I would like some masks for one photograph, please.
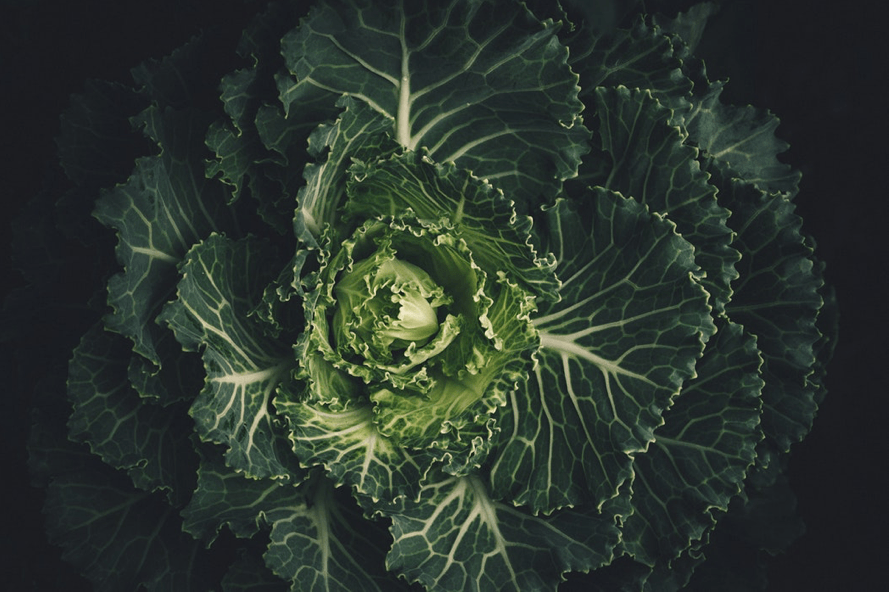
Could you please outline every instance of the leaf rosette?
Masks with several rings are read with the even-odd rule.
[[[657,24],[638,15],[615,27],[589,22],[556,3],[472,0],[432,3],[323,0],[302,19],[294,3],[273,3],[247,27],[238,50],[247,66],[233,72],[204,70],[215,51],[206,39],[134,70],[134,88],[93,84],[63,121],[62,163],[84,194],[96,194],[94,218],[117,232],[118,269],[100,300],[108,306],[74,351],[67,369],[71,417],[60,421],[40,412],[32,443],[34,474],[47,485],[51,534],[100,586],[264,588],[283,579],[294,589],[393,589],[393,575],[434,590],[553,589],[573,571],[591,575],[590,589],[683,587],[707,554],[720,559],[720,526],[739,527],[722,517],[756,519],[791,500],[778,477],[790,447],[806,435],[824,391],[825,368],[833,346],[834,305],[793,205],[798,175],[775,159],[786,146],[772,136],[778,121],[767,112],[725,105],[681,36],[697,39],[711,11],[708,4]],[[199,580],[222,528],[246,543],[225,576]],[[122,158],[103,164],[101,155],[143,151],[146,138],[157,152],[137,159],[130,177],[118,185]],[[221,106],[209,111],[192,99],[221,80]],[[125,121],[144,132],[138,143],[120,131]],[[108,543],[130,555],[104,556]],[[590,15],[612,13],[594,2]]]
[[[311,462],[319,460],[311,453],[321,440],[304,432],[300,406],[348,416],[356,409],[367,409],[372,429],[393,445],[427,461],[439,461],[452,473],[465,473],[480,466],[489,450],[496,427],[491,414],[506,403],[506,392],[523,379],[530,355],[539,342],[529,316],[535,309],[535,296],[514,281],[511,269],[525,260],[539,282],[548,273],[537,268],[529,237],[513,226],[501,236],[498,249],[512,259],[496,261],[487,235],[481,235],[483,225],[504,215],[516,220],[511,203],[488,184],[454,168],[438,166],[412,153],[405,153],[353,174],[346,211],[354,218],[386,203],[400,207],[398,216],[382,216],[362,222],[333,251],[320,270],[315,295],[305,300],[307,327],[294,351],[299,365],[297,377],[305,381],[303,393],[280,396],[274,404],[291,418],[291,436],[298,456]],[[450,206],[439,219],[427,218],[437,212],[417,200],[419,196]],[[412,172],[393,190],[387,181],[406,172]],[[415,214],[414,204],[426,218]]]

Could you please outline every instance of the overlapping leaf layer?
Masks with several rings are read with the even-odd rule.
[[[618,26],[581,19],[549,2],[323,0],[304,16],[288,1],[270,5],[243,32],[240,70],[208,72],[209,41],[196,40],[168,58],[136,68],[132,87],[98,85],[76,101],[66,117],[60,150],[69,176],[84,187],[106,187],[95,202],[94,217],[117,234],[118,264],[103,296],[109,310],[75,350],[69,366],[70,448],[40,421],[33,442],[35,476],[48,481],[47,513],[52,537],[99,587],[373,590],[416,584],[432,590],[551,590],[567,579],[584,579],[590,588],[681,588],[709,554],[710,534],[734,513],[749,516],[784,497],[778,477],[784,458],[813,422],[833,341],[832,302],[792,201],[799,176],[775,157],[786,147],[773,136],[778,121],[768,112],[725,105],[681,36],[698,37],[711,9],[653,20],[637,15]],[[136,160],[129,178],[114,186],[121,159],[102,164],[103,152],[145,148],[139,130],[157,150]],[[224,574],[207,569],[220,540],[240,543]],[[193,98],[220,79],[221,98],[216,111]]]

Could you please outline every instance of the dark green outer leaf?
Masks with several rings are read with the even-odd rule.
[[[824,284],[819,266],[814,259],[812,247],[800,231],[802,220],[794,212],[794,205],[782,195],[768,195],[743,181],[728,178],[729,172],[711,166],[713,178],[720,189],[722,199],[734,207],[730,225],[738,233],[736,245],[744,257],[738,265],[740,277],[733,287],[734,296],[726,311],[729,317],[755,335],[764,360],[763,377],[766,382],[763,392],[764,408],[762,426],[768,443],[782,453],[808,433],[817,409],[816,396],[822,389],[810,380],[816,365],[816,349],[821,343],[822,337],[816,324],[818,313],[824,302],[820,292]]]
[[[659,14],[653,15],[652,20],[666,33],[680,38],[686,46],[689,52],[695,51],[707,26],[708,19],[718,13],[720,9],[719,5],[713,2],[702,2],[692,6],[684,12],[680,12],[671,17]]]
[[[307,164],[303,174],[306,183],[299,191],[294,219],[294,232],[297,238],[312,247],[318,247],[324,228],[331,226],[339,231],[332,236],[334,240],[347,236],[350,230],[343,227],[342,209],[346,200],[346,186],[350,177],[347,171],[354,162],[374,162],[393,154],[398,146],[388,134],[392,124],[365,104],[345,95],[336,104],[344,109],[336,121],[319,125],[308,138],[308,152],[319,162]]]
[[[817,405],[821,404],[827,393],[826,379],[828,370],[828,366],[832,358],[839,339],[839,325],[840,317],[839,306],[835,292],[832,286],[826,284],[821,287],[820,293],[823,298],[823,305],[817,314],[816,327],[821,336],[814,346],[816,361],[812,373],[807,379],[808,383],[814,390],[814,399]],[[823,262],[817,262],[819,275],[823,275],[825,266]],[[812,247],[815,243],[810,239],[808,242]]]
[[[192,245],[214,230],[236,228],[233,214],[226,206],[221,186],[204,178],[202,138],[208,119],[197,112],[164,110],[152,107],[141,114],[139,121],[145,125],[146,133],[163,149],[159,156],[141,158],[128,182],[106,193],[98,200],[94,216],[105,225],[118,230],[119,241],[116,251],[118,260],[126,269],[109,280],[109,303],[114,310],[105,318],[108,328],[134,340],[134,352],[144,356],[159,368],[162,363],[156,349],[164,329],[153,323],[162,304],[171,297],[177,278],[176,265]]]
[[[708,182],[708,177],[698,162],[698,150],[685,144],[687,137],[681,128],[669,124],[673,113],[661,104],[648,90],[630,90],[620,85],[616,88],[596,88],[590,97],[590,104],[596,115],[597,127],[595,136],[603,152],[594,159],[587,158],[582,166],[580,180],[589,185],[599,185],[633,198],[648,206],[650,210],[664,215],[677,225],[677,231],[696,248],[696,262],[704,271],[703,285],[713,297],[712,304],[719,312],[730,298],[730,283],[739,276],[733,265],[742,256],[729,245],[733,235],[726,222],[731,212],[724,206],[718,205],[715,187]]]
[[[332,482],[317,474],[299,487],[266,479],[249,479],[227,467],[222,457],[212,449],[202,446],[200,450],[202,458],[195,495],[183,511],[183,529],[209,546],[215,539],[221,527],[226,526],[239,538],[252,538],[264,527],[271,527],[270,540],[264,556],[265,563],[275,574],[289,583],[294,591],[367,590],[385,589],[386,580],[383,575],[383,545],[387,540],[385,531],[377,524],[364,519],[360,509],[348,493],[334,490]],[[256,579],[269,579],[265,571],[253,570]]]
[[[68,392],[73,404],[73,411],[68,422],[69,434],[72,440],[89,444],[91,451],[112,467],[126,470],[136,487],[147,491],[164,490],[173,504],[183,501],[193,486],[193,471],[197,460],[188,438],[192,426],[183,406],[162,406],[140,398],[127,381],[127,367],[132,356],[123,337],[105,331],[95,325],[82,339],[69,365]]]
[[[386,575],[383,556],[387,535],[383,526],[364,517],[362,510],[345,490],[335,489],[330,481],[323,477],[319,477],[306,484],[305,502],[268,513],[267,518],[272,524],[269,547],[264,557],[267,564],[275,574],[290,582],[294,591],[391,591],[396,589],[391,576]]]
[[[195,37],[163,58],[146,60],[131,70],[131,74],[139,92],[160,108],[172,108],[177,110],[190,108],[205,109],[210,103],[215,107],[218,96],[216,92],[221,77],[230,67],[229,63],[219,59],[221,51],[229,55],[230,49],[221,47],[223,38],[219,36],[203,35]],[[199,142],[203,139],[203,135],[195,138]]]
[[[592,191],[583,215],[561,200],[548,213],[549,240],[547,246],[557,257],[557,272],[563,283],[560,302],[542,305],[533,321],[541,336],[541,348],[527,384],[510,394],[510,403],[500,423],[502,434],[499,457],[493,467],[491,480],[494,497],[505,498],[546,513],[561,507],[584,504],[599,505],[617,495],[620,485],[631,478],[632,454],[646,450],[662,420],[662,412],[690,377],[707,338],[715,331],[705,291],[697,281],[692,246],[675,233],[675,226],[633,201],[599,188]]]
[[[777,155],[787,150],[789,145],[775,136],[775,131],[779,125],[779,119],[767,111],[750,106],[739,107],[720,103],[719,98],[724,82],[709,83],[707,92],[696,97],[692,111],[683,119],[691,140],[710,158],[725,162],[746,181],[761,190],[771,193],[780,192],[791,199],[797,194],[801,173],[778,160]]]
[[[620,536],[614,518],[627,512],[616,505],[599,514],[586,507],[578,511],[565,510],[548,517],[531,515],[526,511],[491,499],[481,479],[474,476],[446,478],[427,484],[417,501],[402,500],[391,506],[383,506],[383,513],[392,518],[393,546],[387,558],[387,567],[412,582],[418,582],[428,589],[452,591],[553,590],[567,572],[573,570],[586,572],[609,563]]]
[[[615,87],[624,86],[630,89],[647,89],[666,106],[674,110],[685,111],[689,106],[689,99],[694,83],[682,72],[682,60],[676,55],[671,39],[658,29],[647,25],[642,18],[638,18],[630,28],[598,33],[593,32],[593,23],[584,23],[576,34],[568,36],[567,43],[570,49],[570,64],[580,77],[581,97],[588,102],[598,87]]]
[[[303,496],[297,487],[268,479],[250,479],[226,465],[223,455],[211,446],[202,444],[197,448],[201,458],[197,474],[197,487],[187,506],[182,510],[183,530],[202,542],[208,547],[215,541],[221,528],[225,525],[238,538],[246,539],[258,534],[269,513],[279,508],[293,505],[303,501]]]
[[[140,356],[131,356],[128,368],[128,378],[131,385],[141,397],[165,406],[182,401],[192,401],[199,392],[204,382],[204,371],[200,357],[193,353],[184,352],[172,332],[163,332],[155,346],[160,359],[164,363],[161,369],[156,368],[150,361]]]
[[[255,89],[257,73],[255,69],[243,69],[224,76],[221,85],[223,90],[221,98],[226,112],[233,121],[219,120],[213,122],[208,129],[205,141],[208,148],[215,154],[216,158],[208,161],[206,173],[208,178],[219,177],[228,186],[232,201],[240,198],[254,172],[257,161],[265,157],[261,142],[245,111],[249,109],[252,113],[256,113],[258,100],[255,96]]]
[[[691,56],[687,41],[656,26],[648,25],[641,17],[631,28],[595,34],[591,25],[584,23],[577,33],[564,35],[571,51],[570,63],[580,77],[581,97],[588,101],[597,87],[625,87],[650,90],[655,98],[673,111],[672,123],[683,126],[688,134],[690,143],[712,157],[726,161],[746,179],[765,191],[782,192],[791,197],[797,193],[800,174],[778,160],[777,156],[788,148],[787,144],[777,139],[774,133],[779,121],[770,113],[750,106],[740,107],[720,104],[719,97],[723,84],[708,81],[702,64]],[[704,15],[692,10],[689,22],[699,22]],[[686,33],[689,28],[681,22],[678,28]],[[706,8],[696,9],[707,14]]]
[[[205,385],[190,411],[201,439],[228,445],[227,462],[233,468],[255,478],[279,478],[300,481],[302,474],[291,454],[281,424],[272,416],[269,405],[279,383],[290,378],[293,363],[288,344],[268,336],[262,323],[248,316],[260,301],[263,288],[278,268],[278,260],[268,244],[250,237],[235,242],[219,235],[213,235],[191,249],[180,267],[181,280],[178,285],[177,300],[166,305],[158,321],[169,325],[184,348],[194,351],[202,348],[207,376]]]
[[[302,96],[321,89],[338,96],[344,93],[360,99],[391,120],[395,140],[403,147],[414,151],[425,147],[437,162],[455,162],[497,185],[521,205],[555,195],[560,181],[574,175],[588,135],[577,117],[583,107],[577,98],[576,78],[566,64],[567,52],[554,35],[559,26],[549,21],[542,24],[517,3],[455,1],[449,4],[401,3],[396,6],[364,1],[326,3],[314,9],[304,23],[282,40],[286,64],[297,81],[282,79],[280,87],[284,105],[302,102]]]
[[[740,493],[748,468],[755,459],[755,447],[763,437],[758,427],[761,408],[760,392],[763,386],[759,371],[762,362],[753,337],[745,334],[740,326],[721,321],[716,336],[710,340],[696,368],[696,377],[685,384],[682,391],[664,417],[665,424],[655,431],[655,440],[646,452],[635,456],[632,504],[635,512],[624,522],[622,530],[623,547],[638,561],[650,566],[671,562],[696,541],[700,541],[716,522],[715,511],[727,511],[731,498]]]
[[[64,549],[63,558],[78,567],[99,589],[125,591],[139,584],[149,590],[203,590],[211,585],[205,578],[207,568],[202,548],[198,542],[182,532],[179,518],[175,511],[156,496],[134,488],[110,473],[83,471],[63,475],[53,480],[48,487],[45,508],[50,540]]]
[[[217,157],[207,163],[208,177],[219,177],[228,187],[232,200],[236,200],[246,193],[257,199],[256,205],[260,216],[280,234],[287,234],[291,231],[294,206],[293,198],[301,184],[300,171],[307,160],[306,139],[315,125],[336,114],[334,100],[326,92],[315,102],[304,102],[297,106],[292,106],[287,119],[275,102],[277,91],[276,75],[284,68],[280,49],[280,38],[290,29],[296,26],[305,6],[298,2],[273,2],[245,28],[238,50],[242,56],[251,60],[251,66],[226,75],[221,84],[223,105],[228,117],[214,122],[208,131],[206,143]]]

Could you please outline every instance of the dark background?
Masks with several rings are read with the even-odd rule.
[[[885,16],[871,2],[765,1],[727,1],[713,34],[702,42],[711,79],[731,77],[724,98],[769,109],[783,118],[778,134],[793,146],[782,158],[803,171],[800,195],[795,199],[806,231],[817,239],[819,257],[827,262],[826,280],[836,287],[841,311],[841,337],[828,375],[829,393],[810,436],[793,450],[789,473],[808,532],[770,565],[770,590],[888,590],[887,404],[887,200],[887,32]],[[253,13],[260,2],[195,0],[109,1],[85,0],[0,0],[0,236],[9,237],[11,219],[28,198],[39,192],[56,169],[54,140],[69,94],[80,91],[85,78],[126,80],[129,68],[147,58],[165,55],[203,28],[213,27],[236,40],[242,16]],[[28,429],[29,392],[15,369],[5,369],[6,401],[1,413],[4,444],[2,531],[5,550],[0,555],[0,582],[6,590],[78,590],[89,586],[60,560],[60,550],[46,543],[40,512],[42,492],[28,486],[24,445]],[[3,249],[0,289],[3,295],[23,282]],[[51,328],[41,328],[31,342],[51,337]]]

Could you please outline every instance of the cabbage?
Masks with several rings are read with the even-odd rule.
[[[68,370],[70,417],[60,422],[39,412],[31,443],[33,475],[45,484],[49,536],[98,588],[198,589],[391,590],[414,584],[433,590],[553,590],[563,581],[588,588],[669,589],[746,570],[725,544],[741,535],[772,551],[796,530],[756,534],[791,499],[782,472],[789,450],[807,435],[816,413],[834,340],[835,303],[793,203],[800,175],[776,157],[788,147],[773,136],[779,120],[766,111],[727,104],[693,53],[710,5],[669,17],[626,14],[612,24],[598,2],[583,16],[555,3],[468,0],[434,3],[323,0],[304,16],[291,2],[273,3],[247,25],[235,55],[228,55],[210,34],[134,70],[131,84],[94,83],[71,101],[59,143],[63,167],[88,197],[96,220],[116,233],[116,264],[98,301],[108,306],[73,351]],[[118,162],[114,147],[143,153],[132,164]],[[219,103],[200,99],[221,79]]]

